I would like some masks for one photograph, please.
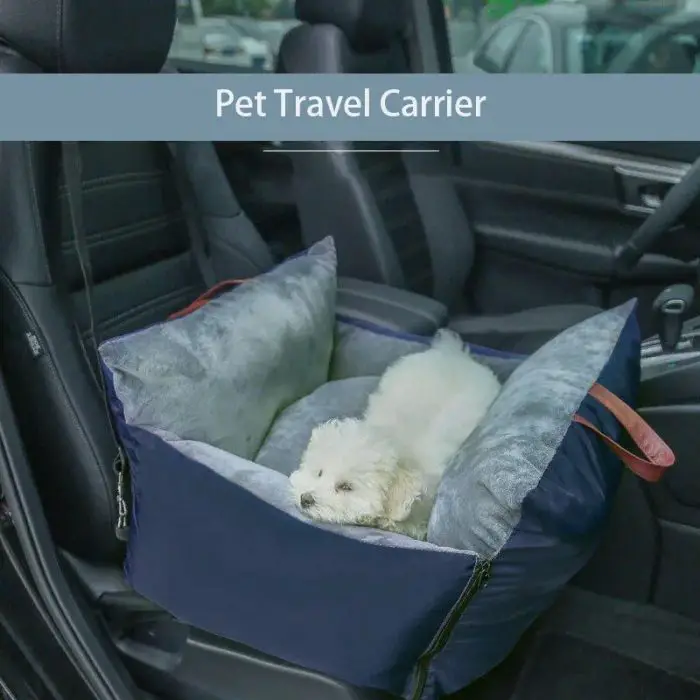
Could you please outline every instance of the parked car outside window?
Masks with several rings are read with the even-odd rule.
[[[502,17],[489,26],[473,26],[470,34],[464,29],[462,18],[450,16],[448,20],[453,68],[454,72],[521,73],[677,73],[700,73],[700,3],[694,0],[685,2],[640,0],[615,1],[573,0],[549,0],[544,3],[535,4],[500,13]],[[463,39],[467,34],[472,38],[468,42]],[[494,50],[499,56],[494,61]]]

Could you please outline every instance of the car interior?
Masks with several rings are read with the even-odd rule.
[[[293,144],[304,153],[285,153],[290,144],[192,143],[175,150],[166,143],[81,142],[81,194],[90,274],[82,268],[74,244],[75,215],[67,195],[70,149],[58,142],[0,142],[0,207],[4,221],[0,241],[0,477],[21,554],[44,611],[103,697],[193,700],[378,700],[387,696],[300,668],[191,626],[133,592],[123,578],[124,543],[114,535],[118,516],[116,449],[97,376],[94,346],[103,340],[159,322],[193,301],[215,281],[253,277],[331,232],[339,253],[338,313],[409,333],[428,335],[447,324],[472,343],[529,354],[560,331],[596,313],[636,296],[643,333],[640,413],[674,449],[678,462],[661,483],[649,485],[626,473],[599,550],[553,609],[525,636],[509,658],[458,697],[510,699],[542,630],[557,627],[599,655],[598,672],[609,674],[610,696],[632,697],[646,671],[684,680],[667,686],[671,700],[690,697],[687,682],[700,693],[700,480],[693,444],[700,417],[700,313],[695,295],[700,255],[700,150],[697,143],[463,143],[457,144]],[[174,13],[170,0],[129,1],[112,10],[104,0],[67,0],[43,3],[28,17],[21,0],[5,0],[0,7],[0,73],[75,72],[159,72],[172,36]],[[449,71],[447,31],[440,2],[386,4],[377,0],[296,0],[300,23],[281,42],[278,70],[289,73]],[[552,697],[570,697],[552,669],[539,669],[537,692]],[[575,659],[564,656],[551,665],[580,672]],[[57,39],[57,7],[69,20]]]

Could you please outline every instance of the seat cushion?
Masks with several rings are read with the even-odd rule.
[[[326,382],[313,392],[288,407],[276,418],[255,458],[256,463],[288,476],[293,471],[298,468],[314,427],[332,419],[350,417],[360,418],[366,407],[368,398],[378,385],[379,378],[375,376],[362,376]]]
[[[562,331],[602,311],[598,307],[586,305],[552,305],[533,308],[511,314],[474,316],[460,315],[450,319],[449,327],[463,336],[466,341],[492,348],[516,353],[529,354],[533,352]]]
[[[126,422],[156,429],[183,439],[201,441],[247,459],[256,456],[273,419],[281,410],[326,382],[332,349],[336,286],[336,253],[331,237],[295,257],[207,303],[204,321],[204,309],[105,342],[99,347],[109,383],[119,397]],[[200,410],[193,410],[195,402],[201,401]]]
[[[295,504],[287,479],[314,422],[334,413],[357,415],[389,359],[425,349],[430,339],[361,327],[336,328],[330,378],[356,370],[356,377],[325,383],[270,419],[270,430],[256,460],[264,457],[268,467],[199,441],[165,433],[173,426],[141,422],[142,414],[126,405],[149,397],[123,392],[124,385],[114,385],[113,409],[130,459],[134,500],[126,572],[133,589],[187,623],[285,661],[353,685],[416,700],[437,700],[462,689],[500,662],[528,626],[586,561],[598,539],[622,468],[618,458],[591,432],[571,419],[576,412],[617,441],[621,431],[613,416],[585,398],[596,380],[631,404],[639,379],[639,338],[632,303],[571,327],[529,358],[504,358],[503,353],[477,352],[481,361],[499,370],[510,365],[504,387],[482,423],[458,451],[440,487],[427,542],[368,528],[313,522]],[[295,358],[261,354],[258,344],[245,356],[241,350],[260,331],[241,324],[235,341],[219,332],[217,307],[207,304],[188,318],[198,322],[209,356],[223,358],[221,384],[247,366],[257,380],[262,360],[292,376],[300,371]],[[172,368],[189,392],[192,422],[211,414],[212,393],[190,382],[181,363]],[[259,313],[259,324],[269,327],[268,341],[283,351],[291,350],[284,330]],[[161,338],[150,335],[154,347],[139,345],[148,331],[122,338],[144,357],[158,353]],[[154,402],[161,403],[161,386],[150,385]],[[233,365],[227,361],[229,350],[241,359]],[[170,322],[171,334],[178,335],[179,321]]]

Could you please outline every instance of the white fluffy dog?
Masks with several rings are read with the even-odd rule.
[[[298,507],[310,517],[318,521],[369,526],[406,534],[417,539],[425,539],[429,517],[440,480],[450,460],[478,424],[500,390],[500,384],[493,371],[473,359],[460,337],[452,331],[442,329],[435,337],[429,350],[402,357],[387,369],[369,400],[363,419],[351,418],[332,420],[314,428],[298,470],[291,474],[290,482]]]

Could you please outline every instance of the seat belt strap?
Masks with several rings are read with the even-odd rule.
[[[208,239],[202,220],[198,213],[196,194],[190,178],[187,166],[182,150],[182,145],[176,142],[168,142],[168,147],[171,157],[172,170],[175,177],[176,187],[181,200],[192,251],[205,283],[207,289],[214,287],[218,280],[208,252],[206,243]]]
[[[113,464],[117,480],[116,493],[117,521],[114,529],[117,539],[124,541],[128,539],[128,511],[126,481],[128,470],[128,462],[120,441],[114,418],[109,403],[108,393],[99,352],[99,340],[96,329],[93,311],[92,296],[94,282],[89,250],[87,243],[84,220],[82,174],[82,159],[79,142],[61,142],[61,155],[62,169],[66,191],[73,242],[83,280],[88,318],[93,351],[96,361],[96,372],[108,422],[115,442],[116,454]],[[76,330],[87,360],[89,350],[85,348],[80,331],[76,323]]]

